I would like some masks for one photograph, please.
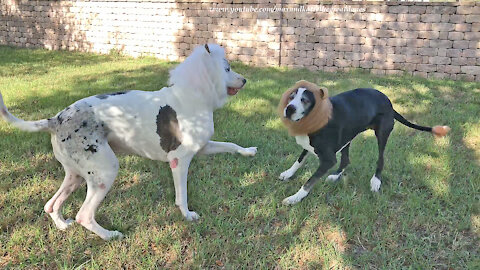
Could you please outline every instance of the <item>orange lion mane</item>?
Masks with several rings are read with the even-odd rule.
[[[328,97],[328,89],[324,87],[320,87],[313,83],[303,80],[302,80],[295,83],[295,85],[282,94],[278,108],[278,113],[283,123],[287,128],[290,135],[295,136],[311,134],[319,130],[327,124],[332,114],[332,105]],[[284,112],[285,108],[289,102],[288,98],[292,92],[297,90],[300,88],[305,88],[313,93],[315,98],[315,104],[311,111],[308,114],[298,121],[292,121],[284,117]]]

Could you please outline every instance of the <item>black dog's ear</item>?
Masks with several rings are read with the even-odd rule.
[[[208,53],[210,54],[211,53],[209,48],[207,43],[206,45],[205,43],[205,48]]]
[[[329,94],[328,96],[328,89],[325,87],[319,87],[319,89],[322,94],[322,99],[324,99],[328,98]]]

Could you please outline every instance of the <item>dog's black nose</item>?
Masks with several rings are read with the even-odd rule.
[[[295,113],[296,109],[293,105],[288,105],[285,112],[287,118],[290,118],[293,113]]]
[[[242,81],[244,86],[246,84],[247,80],[244,78]]]

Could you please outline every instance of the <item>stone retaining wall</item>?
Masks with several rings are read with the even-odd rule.
[[[332,2],[279,0],[275,1],[251,1],[247,0],[211,1],[190,0],[186,1],[159,0],[143,1],[139,0],[69,1],[2,0],[0,8],[0,44],[31,48],[36,47],[106,53],[117,50],[132,56],[151,55],[168,60],[182,60],[198,43],[215,42],[225,46],[230,60],[238,60],[248,64],[263,66],[305,67],[312,70],[336,71],[357,68],[367,69],[376,74],[399,74],[406,73],[427,77],[475,80],[480,81],[480,2],[443,3],[403,2]]]

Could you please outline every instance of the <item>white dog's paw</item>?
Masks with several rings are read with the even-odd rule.
[[[60,230],[65,230],[69,227],[75,223],[73,219],[67,219],[67,220],[63,222],[64,221],[59,221],[55,222],[56,227]]]
[[[285,205],[291,205],[295,204],[299,202],[305,197],[307,196],[309,192],[307,191],[302,187],[297,193],[289,197],[286,198],[281,202]]]
[[[54,222],[55,225],[57,229],[62,230],[62,231],[67,229],[70,226],[75,223],[75,221],[71,219],[64,220],[64,218],[57,212],[56,212],[49,213],[50,216]]]
[[[106,241],[108,241],[114,239],[121,239],[123,238],[123,234],[121,232],[117,231],[108,231],[106,235],[104,236],[102,236],[100,237]]]
[[[376,192],[378,192],[380,188],[381,184],[381,180],[374,175],[371,179],[370,183],[371,187],[371,191]]]
[[[280,180],[285,181],[289,180],[293,175],[293,173],[289,170],[285,170],[287,171],[282,172],[279,177]]]
[[[192,211],[187,211],[186,215],[184,215],[185,219],[188,221],[195,221],[199,219],[200,217],[196,212]]]
[[[243,148],[238,151],[238,153],[239,153],[243,156],[255,156],[255,155],[257,151],[257,147],[251,147],[247,148]]]

